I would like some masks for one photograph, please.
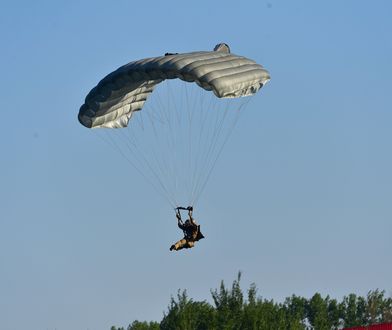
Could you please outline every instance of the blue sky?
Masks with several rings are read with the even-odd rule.
[[[171,296],[183,288],[195,299],[210,299],[210,292],[222,279],[230,284],[240,269],[243,273],[243,288],[255,282],[261,296],[279,301],[292,294],[310,296],[316,292],[339,298],[351,292],[364,295],[368,290],[379,288],[391,294],[392,262],[391,219],[392,173],[391,141],[392,103],[390,90],[392,83],[391,1],[275,1],[237,2],[185,1],[147,2],[112,1],[0,1],[1,74],[0,187],[0,328],[6,330],[22,329],[109,329],[111,325],[126,325],[133,320],[160,320]],[[244,55],[265,66],[271,72],[272,80],[249,105],[236,127],[198,204],[195,214],[207,237],[193,250],[175,254],[168,251],[170,244],[180,237],[171,208],[129,165],[77,122],[77,114],[86,94],[105,74],[130,61],[171,52],[209,50],[222,40],[230,45],[233,53]]]

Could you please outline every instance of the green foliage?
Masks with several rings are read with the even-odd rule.
[[[233,283],[231,290],[227,289],[222,281],[220,286],[220,290],[211,291],[212,297],[215,305],[216,315],[216,324],[218,329],[226,330],[233,329],[241,329],[242,324],[243,306],[243,295],[240,286],[239,282],[240,282],[241,273],[239,273],[237,279]]]
[[[307,317],[307,299],[293,295],[289,298],[286,298],[284,305],[285,311],[286,309],[287,328],[295,330],[300,329],[305,329],[305,321]]]
[[[168,312],[164,314],[164,317],[160,324],[160,329],[165,330],[175,330],[190,329],[201,330],[214,329],[215,312],[212,306],[205,302],[195,302],[191,299],[188,299],[186,290],[181,292],[179,291],[177,295],[177,301],[172,297],[168,308]]]
[[[341,302],[342,316],[344,321],[344,325],[347,327],[351,327],[358,326],[362,325],[363,319],[363,311],[356,295],[355,294],[351,294],[348,296],[344,297],[342,303]]]
[[[367,324],[371,324],[385,322],[392,322],[392,297],[386,298],[384,296],[386,291],[381,291],[377,289],[374,291],[369,291],[366,298],[366,301],[364,301],[363,312],[364,316],[363,318]]]
[[[240,287],[241,273],[238,273],[237,279],[233,281],[231,288],[226,287],[223,280],[218,289],[211,290],[213,305],[205,301],[198,302],[188,298],[186,290],[179,290],[175,298],[171,298],[168,309],[160,323],[156,322],[143,322],[135,321],[127,327],[127,330],[232,330],[240,329],[245,330],[301,330],[310,329],[319,330],[340,329],[344,327],[360,326],[383,322],[392,322],[392,297],[386,298],[384,291],[377,290],[368,292],[367,296],[363,297],[353,294],[343,297],[341,302],[328,296],[324,298],[317,292],[309,299],[293,295],[281,303],[277,303],[272,300],[268,300],[258,296],[255,284],[251,284],[246,299]],[[123,328],[117,328],[113,326],[110,330],[126,330]]]
[[[307,305],[307,315],[309,322],[315,330],[324,330],[331,329],[332,326],[328,316],[328,311],[329,299],[328,295],[324,300],[319,293],[316,293],[310,300]]]
[[[142,322],[136,320],[126,328],[128,329],[126,330],[159,330],[160,328],[159,323],[155,322],[151,322],[147,323],[146,321]]]
[[[140,322],[136,320],[126,328],[128,329],[126,330],[159,330],[160,328],[160,326],[158,322],[149,322],[149,323],[145,321],[144,322]],[[125,330],[125,328],[124,327],[120,327],[118,328],[114,326],[113,326],[109,329],[112,330]]]
[[[328,301],[328,318],[330,322],[331,328],[332,329],[341,329],[342,311],[338,303],[335,299],[333,299]]]

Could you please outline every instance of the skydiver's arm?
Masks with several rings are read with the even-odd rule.
[[[198,226],[198,224],[197,224],[192,216],[193,215],[189,215],[189,219],[191,224],[194,226]]]
[[[193,211],[193,207],[188,207],[187,210],[188,208],[188,213],[189,219],[192,224],[193,225],[197,225],[194,220],[192,215]]]
[[[178,221],[178,227],[183,230],[184,230],[184,226],[181,218],[181,214],[178,208],[176,211],[176,217]]]

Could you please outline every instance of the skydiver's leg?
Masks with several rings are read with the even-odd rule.
[[[194,247],[195,243],[194,241],[187,241],[186,245],[183,247],[187,248],[191,248]]]
[[[187,244],[187,240],[184,238],[180,240],[171,246],[170,250],[180,250],[186,246]]]

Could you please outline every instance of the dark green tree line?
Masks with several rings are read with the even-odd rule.
[[[285,299],[284,303],[280,303],[258,296],[256,287],[253,283],[247,291],[246,298],[240,286],[241,272],[230,288],[227,288],[222,280],[219,289],[211,290],[213,304],[203,301],[195,301],[188,297],[186,290],[178,291],[177,296],[171,298],[168,308],[160,322],[141,322],[136,320],[126,328],[113,326],[110,330],[238,330],[262,330],[266,329],[289,330],[312,329],[319,330],[340,329],[344,327],[362,326],[386,322],[392,322],[392,297],[385,297],[385,291],[376,290],[368,292],[367,296],[363,297],[352,294],[344,297],[340,302],[327,296],[323,298],[318,292],[308,299],[294,295]]]

